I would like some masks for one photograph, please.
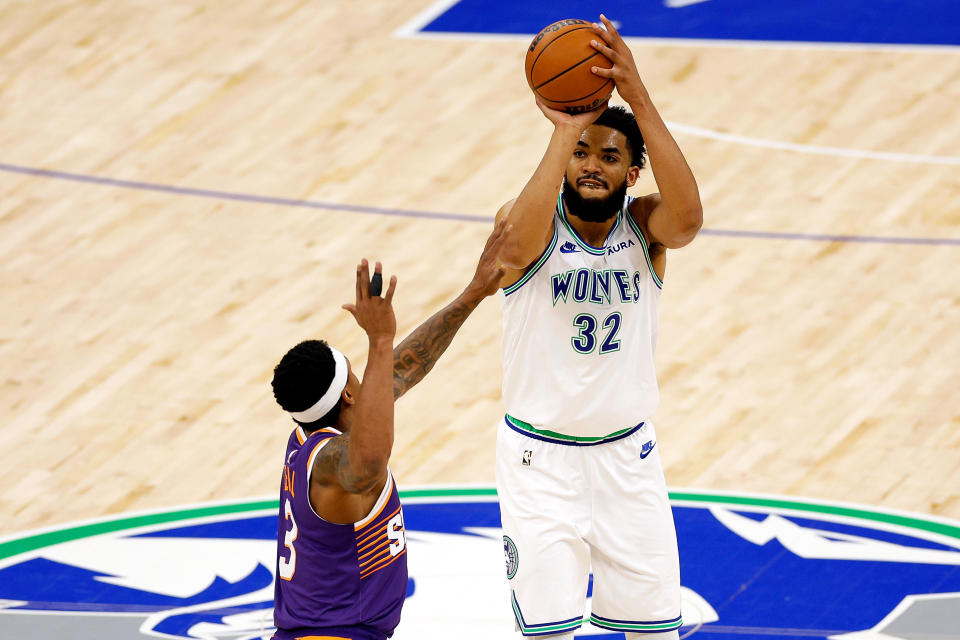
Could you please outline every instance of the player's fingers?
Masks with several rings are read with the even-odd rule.
[[[356,298],[356,302],[359,302],[361,299],[361,284],[362,280],[361,269],[361,264],[358,264],[356,268],[355,291]]]
[[[382,292],[382,264],[376,261],[374,273],[370,281],[369,288],[369,294],[371,298],[376,297],[380,297]]]
[[[614,74],[613,68],[606,68],[594,66],[591,69],[592,73],[601,77],[608,78],[613,78]]]
[[[369,265],[367,259],[362,259],[360,267],[360,273],[358,279],[358,301],[369,299],[369,286],[370,282]]]
[[[591,28],[594,33],[600,38],[609,43],[612,39],[611,34],[606,30],[602,24],[598,23],[591,23]]]
[[[501,223],[488,240],[488,245],[487,249],[498,254],[503,245],[513,229],[513,225],[504,225],[505,220],[502,220]]]
[[[388,289],[386,295],[384,299],[386,304],[388,305],[392,304],[392,301],[397,282],[397,277],[395,276],[391,276]]]
[[[617,52],[613,49],[606,45],[602,42],[597,40],[592,40],[591,45],[598,51],[612,61],[616,62],[615,58],[617,58]]]
[[[493,230],[489,235],[485,243],[484,251],[485,251],[502,236],[506,221],[506,217],[497,222]]]
[[[608,19],[604,14],[600,14],[600,18],[603,24],[604,29],[611,39],[610,41],[616,41],[620,39],[620,35],[613,22]]]
[[[345,304],[341,306],[343,307],[342,308],[347,311],[356,319],[357,317],[356,306],[352,304]]]

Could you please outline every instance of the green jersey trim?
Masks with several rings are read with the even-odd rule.
[[[545,263],[553,251],[558,241],[558,230],[556,224],[554,224],[554,231],[551,241],[537,262],[515,283],[503,289],[505,296],[508,296],[520,288],[536,274]]]
[[[601,256],[606,254],[607,250],[606,246],[600,247],[594,247],[581,238],[577,232],[568,221],[562,192],[558,197],[557,211],[561,222],[580,247],[586,252],[592,255]],[[623,207],[617,214],[615,222],[608,233],[607,240],[609,239],[619,226],[623,211]]]
[[[575,436],[542,429],[538,429],[525,422],[507,414],[505,419],[510,427],[542,440],[563,444],[591,445],[600,444],[619,439],[638,429],[643,423],[615,431],[604,436],[595,437]]]
[[[683,625],[682,618],[677,618],[676,620],[651,623],[619,621],[603,618],[599,618],[595,615],[591,614],[588,621],[599,628],[616,631],[645,632],[663,632],[678,629]]]

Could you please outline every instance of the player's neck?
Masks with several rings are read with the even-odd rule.
[[[352,427],[353,415],[352,407],[343,407],[338,417],[337,423],[334,427],[342,433],[348,433]]]

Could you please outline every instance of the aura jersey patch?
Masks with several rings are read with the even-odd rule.
[[[960,627],[960,523],[931,517],[793,499],[696,492],[671,493],[680,549],[684,623],[698,626],[713,640],[732,640],[765,635],[784,640],[910,640],[921,637],[952,637]],[[231,503],[119,518],[0,540],[0,628],[11,637],[57,637],[70,627],[72,640],[151,638],[253,639],[270,637],[276,544],[276,500]],[[464,639],[509,637],[513,629],[504,563],[509,577],[520,561],[511,542],[501,534],[495,491],[491,488],[430,488],[403,492],[410,574],[403,617],[394,640],[446,638],[455,619]],[[583,625],[577,638],[617,639],[623,635]]]

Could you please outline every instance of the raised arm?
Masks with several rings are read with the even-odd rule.
[[[333,492],[323,500],[325,513],[320,515],[333,514],[337,517],[353,515],[351,502],[344,503],[340,490],[349,494],[367,494],[382,486],[385,479],[394,436],[394,412],[391,388],[393,342],[396,331],[396,322],[392,302],[397,280],[395,276],[391,278],[386,294],[383,298],[369,295],[370,277],[368,262],[364,259],[356,270],[356,303],[342,306],[351,313],[368,337],[368,360],[357,396],[352,422],[349,432],[331,439],[321,450],[313,465],[312,483],[332,488]],[[374,272],[381,273],[383,268],[377,263]]]
[[[393,353],[393,396],[397,399],[424,378],[448,347],[454,336],[467,318],[484,298],[496,292],[504,272],[499,260],[499,254],[511,232],[504,221],[500,221],[486,242],[473,278],[464,291],[445,307],[425,321],[397,346]]]
[[[572,115],[547,108],[538,101],[537,105],[555,127],[542,159],[518,197],[505,205],[498,214],[498,219],[506,219],[514,229],[501,254],[501,263],[514,270],[524,270],[543,253],[552,235],[552,220],[557,198],[563,182],[563,175],[582,133],[603,111],[603,107],[587,113]]]
[[[618,93],[630,106],[644,139],[649,161],[660,193],[638,199],[635,215],[641,215],[640,223],[647,231],[652,242],[660,243],[669,248],[680,248],[692,241],[703,224],[702,207],[695,178],[678,146],[652,102],[648,93],[640,78],[632,53],[610,20],[601,14],[602,26],[594,25],[593,30],[598,37],[593,46],[615,63],[611,70],[593,67],[593,72],[599,76],[614,79]]]

